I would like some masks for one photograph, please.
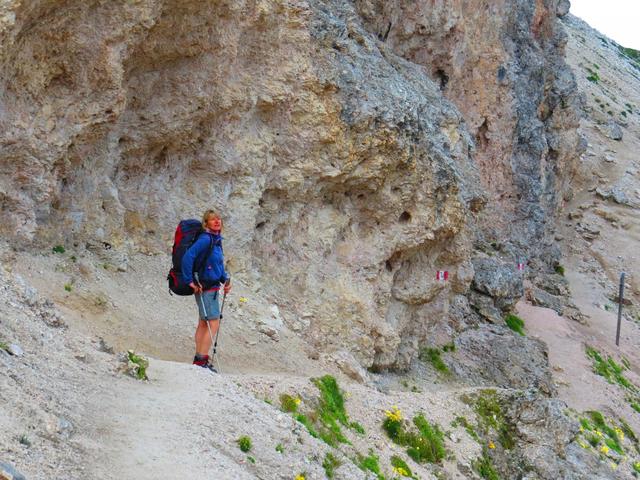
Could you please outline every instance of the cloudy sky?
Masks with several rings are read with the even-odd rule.
[[[623,46],[640,50],[640,0],[571,0],[571,13],[583,19],[593,27]]]

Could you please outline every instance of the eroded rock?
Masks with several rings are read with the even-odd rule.
[[[547,345],[540,341],[518,335],[505,327],[494,325],[482,325],[476,329],[469,329],[458,336],[455,341],[456,350],[448,357],[453,371],[462,379],[472,385],[487,386],[497,386],[508,388],[524,389],[535,387],[546,395],[556,394],[549,366]]]

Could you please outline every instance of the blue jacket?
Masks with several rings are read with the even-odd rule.
[[[224,268],[224,259],[221,241],[222,237],[217,234],[206,232],[199,235],[195,242],[185,253],[182,260],[182,273],[185,283],[188,284],[194,281],[194,266],[197,264],[200,268],[198,273],[201,285],[206,289],[214,287],[218,287],[220,283],[223,283],[229,278]],[[209,256],[205,260],[205,256],[210,252]]]

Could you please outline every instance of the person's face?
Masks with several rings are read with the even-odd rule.
[[[214,217],[210,217],[207,221],[207,228],[212,231],[221,231],[222,225],[222,221],[218,218]]]

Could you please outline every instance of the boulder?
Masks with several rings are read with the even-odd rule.
[[[546,344],[541,341],[518,335],[503,326],[483,324],[478,328],[465,331],[455,340],[456,350],[448,357],[454,373],[470,384],[480,386],[497,386],[507,388],[525,389],[534,387],[546,395],[556,394],[550,371]]]

